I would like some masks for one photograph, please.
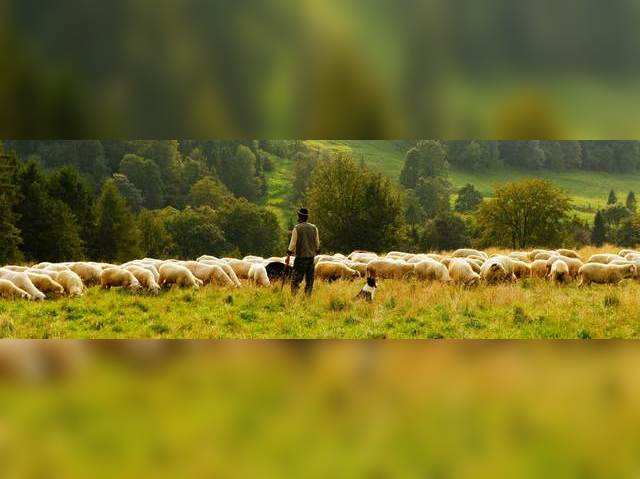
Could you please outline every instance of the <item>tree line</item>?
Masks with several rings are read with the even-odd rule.
[[[499,185],[491,198],[485,198],[471,183],[455,190],[449,180],[452,150],[475,142],[441,142],[427,139],[416,142],[395,142],[398,148],[408,147],[398,182],[368,168],[365,161],[357,161],[349,154],[314,148],[302,141],[167,141],[4,142],[0,167],[0,262],[91,259],[119,262],[141,256],[193,258],[203,254],[226,255],[260,254],[266,256],[283,253],[286,235],[273,212],[261,205],[267,192],[265,176],[276,158],[289,158],[293,161],[291,207],[307,205],[320,229],[325,251],[348,251],[359,249],[381,251],[399,248],[409,251],[444,250],[467,246],[503,246],[512,248],[613,243],[630,246],[640,243],[640,223],[633,191],[620,201],[612,191],[606,206],[597,212],[592,222],[577,217],[566,194],[550,182],[534,179]],[[486,151],[499,152],[503,146]]]
[[[274,213],[250,201],[261,194],[258,162],[249,146],[240,143],[224,145],[232,152],[229,156],[207,156],[199,152],[200,145],[192,145],[186,157],[175,142],[127,142],[107,148],[100,142],[45,142],[34,149],[7,141],[0,149],[0,263],[23,261],[66,261],[84,258],[107,261],[121,261],[144,256],[193,258],[205,253],[218,255],[255,253],[269,255],[280,249],[284,234]],[[255,167],[226,171],[223,158],[229,158],[229,164]],[[82,152],[100,152],[95,165]],[[114,161],[114,146],[122,155],[120,163]],[[8,147],[22,146],[22,160],[16,149],[6,151]]]
[[[507,141],[457,140],[453,141],[431,142],[430,144],[438,143],[439,147],[423,154],[435,155],[433,162],[439,162],[438,155],[443,155],[443,159],[451,166],[465,171],[483,171],[507,166],[527,170],[547,169],[557,171],[576,170],[597,171],[619,173],[632,173],[640,171],[640,141],[611,141],[599,140],[577,141],[551,141],[541,140]],[[405,141],[399,146],[406,151],[417,145],[420,141]]]

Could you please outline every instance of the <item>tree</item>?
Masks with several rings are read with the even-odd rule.
[[[189,202],[192,207],[208,206],[214,209],[218,209],[223,205],[225,201],[233,197],[230,192],[223,183],[213,177],[207,176],[197,181],[191,188],[189,195]]]
[[[144,206],[148,208],[158,208],[163,206],[163,182],[160,168],[154,161],[132,154],[126,154],[123,158],[120,167],[120,172],[128,178],[141,192]]]
[[[464,247],[469,245],[469,229],[463,218],[459,215],[454,213],[444,213],[429,221],[425,225],[422,244],[425,250],[453,250]]]
[[[304,202],[313,172],[318,162],[319,153],[302,153],[302,152],[295,155],[294,159],[293,174],[293,184],[292,201],[295,203],[299,203]]]
[[[22,249],[28,259],[35,261],[65,261],[82,259],[83,253],[83,245],[75,218],[69,207],[62,200],[50,197],[47,190],[47,179],[39,165],[33,161],[29,161],[20,168],[17,174],[17,184],[19,188],[21,200],[16,204],[15,209],[19,217],[17,225],[21,232],[23,241]]]
[[[511,247],[515,249],[521,249],[536,245],[543,246],[551,246],[559,244],[563,237],[565,224],[570,208],[570,200],[564,192],[550,182],[538,179],[530,179],[506,184],[496,187],[494,197],[480,207],[478,215],[478,225],[483,233],[483,239],[485,243]]]
[[[402,195],[389,179],[359,166],[347,155],[336,155],[335,157],[319,163],[314,172],[308,194],[308,201],[312,216],[319,229],[323,248],[329,251],[350,251],[357,249],[380,251],[391,248],[397,243],[399,232],[404,224]]]
[[[615,232],[615,240],[616,244],[626,247],[636,247],[640,242],[640,217],[637,215],[633,215],[624,219],[621,223],[619,227]]]
[[[52,173],[48,178],[48,191],[50,196],[62,201],[71,209],[80,230],[80,235],[85,244],[91,244],[94,238],[95,217],[94,214],[94,195],[91,187],[74,166],[69,165],[60,168]]]
[[[134,213],[138,213],[142,207],[143,202],[142,193],[125,175],[118,173],[114,173],[112,178],[119,192],[126,202],[130,210]]]
[[[636,212],[637,206],[637,202],[634,191],[630,191],[627,196],[625,204],[626,204],[627,209],[631,211],[632,212]]]
[[[170,216],[166,222],[166,229],[172,239],[172,247],[171,254],[183,259],[194,259],[205,254],[219,256],[227,252],[223,232],[217,221],[215,211],[208,207],[193,208],[189,207]]]
[[[447,157],[450,164],[458,166],[463,169],[477,171],[495,168],[501,165],[500,151],[496,141],[456,140],[447,142]]]
[[[504,141],[500,142],[500,154],[506,164],[519,168],[530,169],[537,169],[541,168],[545,165],[546,157],[545,152],[540,141],[533,140],[531,141]]]
[[[137,222],[141,237],[141,249],[143,254],[148,257],[157,258],[162,258],[168,256],[173,249],[172,240],[171,236],[167,230],[165,225],[168,219],[179,211],[172,208],[166,208],[163,210],[148,210],[144,209],[138,214]]]
[[[109,178],[103,185],[96,207],[96,238],[94,242],[94,256],[103,260],[124,262],[136,258],[140,252],[139,244],[140,234],[133,216],[127,205],[125,200],[120,194],[114,180]]]
[[[420,200],[416,194],[414,190],[407,190],[405,197],[405,220],[409,225],[414,226],[421,223],[425,220],[426,216],[425,212],[421,204]]]
[[[473,185],[468,183],[458,191],[458,196],[455,203],[455,209],[457,212],[466,213],[475,211],[482,202],[483,200],[483,196]]]
[[[449,166],[447,160],[446,151],[440,142],[436,140],[420,140],[415,147],[411,148],[407,153],[405,159],[405,163],[400,178],[401,184],[409,188],[416,188],[421,178],[443,176],[447,174]]]
[[[616,194],[614,190],[612,189],[609,194],[607,202],[607,205],[614,205],[618,202]]]
[[[604,243],[606,239],[607,232],[607,228],[602,211],[598,210],[595,216],[593,229],[591,235],[591,241],[593,245],[597,247],[601,247]]]
[[[277,216],[273,212],[242,199],[238,199],[226,203],[219,213],[219,223],[227,243],[227,250],[238,250],[241,255],[256,254],[266,256],[276,255],[283,247],[283,232],[279,224]]]
[[[46,206],[45,213],[49,219],[51,228],[43,234],[47,241],[47,248],[38,259],[42,261],[60,262],[67,261],[76,261],[82,259],[84,255],[84,244],[80,236],[79,228],[76,222],[76,219],[68,205],[62,201],[57,199],[51,199]]]
[[[434,218],[440,214],[446,213],[450,211],[450,200],[451,186],[447,179],[443,177],[421,177],[415,189],[415,193],[421,205],[426,217],[430,219]]]
[[[16,175],[18,170],[17,161],[14,155],[5,155],[0,143],[0,265],[19,261],[22,257],[19,247],[22,241],[19,230],[16,225],[18,219],[14,211],[14,209],[19,199],[19,190],[16,184]]]
[[[245,145],[239,144],[235,152],[235,156],[221,160],[222,162],[218,169],[219,176],[223,183],[237,196],[246,198],[250,201],[254,201],[258,199],[260,195],[260,185],[257,178],[256,161],[256,157],[249,147]]]
[[[631,212],[624,206],[620,204],[617,203],[606,206],[602,211],[602,214],[605,222],[608,226],[612,227],[616,227],[625,219],[631,216]]]

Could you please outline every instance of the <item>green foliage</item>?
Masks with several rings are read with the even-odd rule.
[[[319,160],[320,154],[317,152],[304,152],[297,153],[294,157],[292,193],[292,200],[295,204],[304,202],[313,172]]]
[[[414,190],[407,190],[405,197],[405,219],[408,225],[416,225],[421,223],[425,220],[426,214],[416,193]]]
[[[169,256],[173,248],[173,241],[165,226],[167,219],[177,211],[168,208],[164,210],[157,210],[153,211],[144,209],[138,214],[137,222],[141,238],[140,245],[144,256],[156,258],[163,258]]]
[[[278,222],[277,216],[272,212],[242,199],[226,202],[219,212],[218,217],[219,224],[224,234],[228,250],[238,250],[241,255],[256,254],[267,257],[281,253],[284,248],[283,241],[283,232]]]
[[[48,191],[51,197],[61,200],[70,208],[80,229],[80,235],[85,245],[89,245],[93,241],[95,232],[94,194],[91,187],[74,166],[69,165],[59,168],[48,176]]]
[[[499,142],[493,141],[460,140],[458,141],[450,141],[446,142],[447,150],[448,154],[447,157],[450,164],[455,166],[473,171],[482,171],[488,169],[492,169],[502,166],[502,160],[500,156]]]
[[[624,219],[630,217],[631,213],[626,207],[622,205],[617,203],[613,203],[608,206],[602,210],[602,213],[604,220],[608,226],[614,228],[618,226]]]
[[[189,204],[194,207],[204,206],[208,206],[214,209],[222,207],[226,200],[232,198],[232,195],[223,183],[212,177],[208,176],[199,180],[191,187],[189,195]]]
[[[160,208],[163,204],[163,191],[164,187],[160,167],[152,160],[146,159],[133,154],[126,154],[123,158],[120,167],[120,172],[128,178],[142,194],[143,204],[146,208]]]
[[[421,177],[418,181],[415,192],[426,218],[430,219],[436,217],[437,215],[447,213],[450,209],[450,202],[451,186],[448,180],[444,177]]]
[[[470,238],[469,229],[463,217],[454,213],[442,213],[433,219],[428,221],[424,228],[422,243],[423,249],[427,251],[436,250],[453,250],[464,247],[468,247],[470,243]]]
[[[531,179],[506,184],[496,187],[494,198],[482,204],[478,214],[478,225],[482,234],[482,239],[485,244],[504,245],[516,249],[522,249],[533,246],[548,246],[559,245],[564,235],[570,207],[570,200],[561,190],[549,182],[536,179]]]
[[[328,251],[351,251],[355,249],[365,249],[379,251],[389,248],[398,242],[398,234],[404,222],[402,195],[388,179],[382,176],[358,165],[348,156],[337,155],[333,158],[323,161],[315,168],[308,194],[308,202],[311,209],[312,221],[319,227],[323,248]]]
[[[18,219],[14,209],[20,198],[18,186],[16,184],[16,176],[18,169],[16,158],[12,155],[5,155],[2,148],[2,144],[0,142],[0,264],[5,264],[18,261],[21,257],[21,253],[19,247],[22,241],[20,234],[20,230],[16,226]]]
[[[247,145],[240,144],[235,151],[234,155],[230,157],[222,157],[218,159],[219,162],[216,170],[220,178],[223,182],[236,196],[243,197],[251,201],[257,200],[261,195],[260,182],[257,172],[256,156]]]
[[[630,191],[627,196],[625,203],[626,208],[630,211],[635,213],[637,209],[637,202],[635,194],[633,191]]]
[[[458,195],[455,204],[455,211],[462,213],[474,212],[483,201],[483,196],[473,185],[468,183],[458,191]]]
[[[615,191],[612,189],[609,194],[607,202],[607,205],[616,205],[618,201],[617,198]]]
[[[607,232],[607,226],[602,212],[599,209],[596,213],[594,220],[594,224],[591,236],[591,240],[592,244],[598,247],[602,246],[606,240]]]
[[[640,216],[635,214],[624,218],[618,227],[614,231],[613,241],[617,244],[626,247],[635,247],[640,245]]]
[[[437,177],[442,176],[447,174],[449,165],[448,166],[446,151],[440,142],[436,140],[420,140],[417,145],[409,150],[406,155],[405,164],[400,176],[400,183],[406,187],[411,188],[417,188],[420,178]]]
[[[165,226],[172,239],[171,250],[171,255],[185,259],[193,259],[205,254],[217,256],[223,255],[226,251],[225,240],[223,232],[216,220],[215,210],[205,206],[196,209],[189,207],[182,211],[177,211],[168,217]]]
[[[139,243],[140,239],[140,234],[133,216],[127,205],[125,200],[120,194],[113,179],[109,179],[104,183],[96,205],[96,236],[93,255],[104,260],[124,262],[138,257],[140,253]]]
[[[23,241],[22,250],[28,259],[43,261],[65,261],[83,256],[82,243],[78,226],[70,208],[61,200],[53,198],[47,192],[47,180],[40,166],[35,161],[29,161],[20,168],[17,175],[17,184],[19,188],[21,200],[16,204],[15,209],[19,219],[17,225],[21,232]]]
[[[115,172],[112,178],[119,192],[126,201],[127,205],[131,211],[135,213],[139,212],[143,205],[142,193],[125,175]]]
[[[505,164],[520,168],[531,169],[539,169],[545,166],[546,157],[545,152],[540,141],[535,140],[533,141],[504,141],[500,142],[500,154]]]

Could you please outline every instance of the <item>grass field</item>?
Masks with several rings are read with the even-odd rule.
[[[504,168],[482,172],[473,172],[451,169],[450,180],[456,189],[470,182],[487,197],[491,196],[495,184],[531,177],[536,177],[550,180],[563,189],[571,196],[576,209],[584,219],[591,220],[596,209],[605,206],[609,191],[614,189],[622,201],[629,191],[640,192],[640,175],[604,173],[600,172],[574,171],[555,172],[549,170],[527,171],[504,167]],[[404,152],[395,147],[393,143],[381,140],[362,141],[356,140],[307,140],[308,145],[317,148],[327,148],[335,151],[350,152],[357,161],[364,160],[368,166],[396,180],[398,179],[404,163]],[[281,201],[281,192],[290,190],[291,173],[291,160],[279,159],[275,161],[277,168],[269,177],[269,204],[275,207],[281,217],[285,214],[281,208],[289,208],[288,204]]]
[[[23,338],[365,338],[373,339],[394,338],[580,338],[640,338],[640,283],[630,280],[616,286],[600,285],[580,288],[574,283],[559,287],[539,279],[526,279],[518,283],[469,288],[410,280],[381,280],[375,302],[371,304],[353,300],[363,281],[326,283],[318,282],[314,295],[308,302],[302,296],[292,297],[287,287],[282,293],[279,284],[263,289],[248,286],[235,290],[206,287],[198,291],[172,290],[155,297],[135,295],[127,291],[104,291],[93,287],[83,298],[54,300],[39,303],[16,301],[0,301],[0,337]],[[583,256],[597,251],[590,248]]]

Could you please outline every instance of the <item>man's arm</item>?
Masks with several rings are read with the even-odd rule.
[[[316,226],[316,232],[315,230],[316,236],[316,253],[319,253],[320,251],[320,241],[318,228]]]
[[[288,250],[287,253],[288,256],[295,254],[296,250],[297,240],[297,230],[295,227],[292,231],[291,240],[289,244]]]

